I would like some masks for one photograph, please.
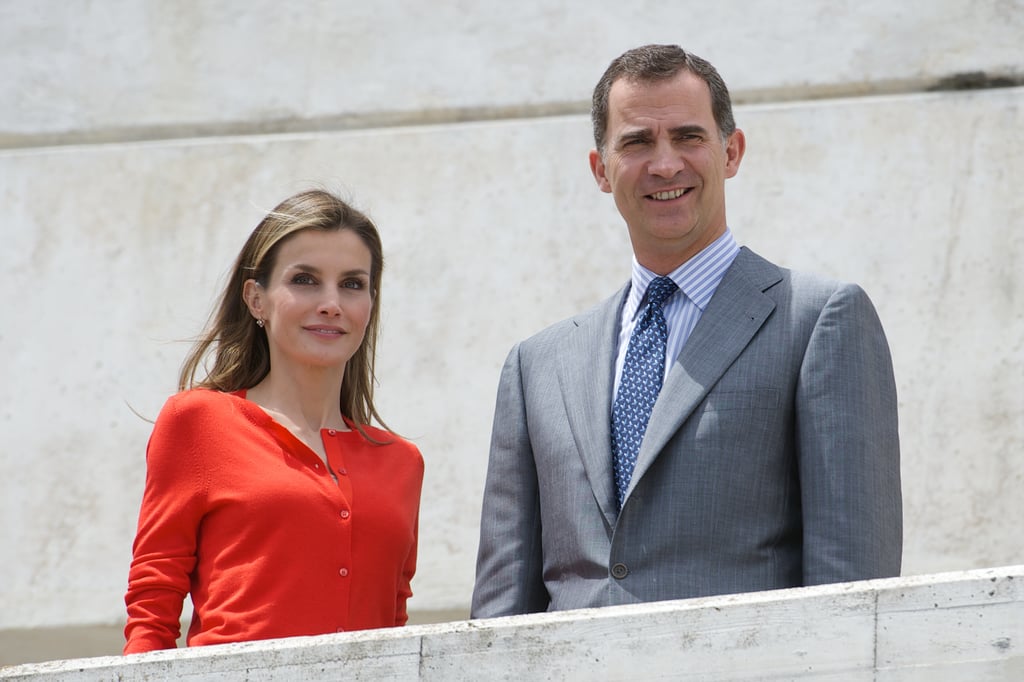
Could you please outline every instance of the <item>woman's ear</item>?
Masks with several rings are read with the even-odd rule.
[[[251,314],[256,320],[260,320],[264,319],[263,309],[262,286],[254,279],[250,278],[244,282],[242,296]]]

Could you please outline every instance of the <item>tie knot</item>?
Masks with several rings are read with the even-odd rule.
[[[661,276],[652,280],[648,287],[647,292],[648,304],[661,307],[665,300],[673,294],[678,288],[675,282],[669,276]]]

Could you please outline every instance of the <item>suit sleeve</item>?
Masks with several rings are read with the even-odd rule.
[[[855,285],[843,285],[831,295],[814,326],[799,374],[796,398],[796,427],[804,537],[804,584],[809,585],[895,576],[900,574],[902,551],[902,511],[896,390],[889,347],[876,312],[865,292]]]
[[[481,618],[543,611],[547,609],[549,597],[543,582],[539,493],[536,466],[529,436],[521,363],[521,346],[517,345],[510,353],[501,373],[493,425],[489,460],[483,500],[475,586],[472,599],[471,618]]]

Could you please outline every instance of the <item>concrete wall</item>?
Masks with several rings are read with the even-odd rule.
[[[1018,680],[1024,676],[1024,566],[1001,569],[872,581],[767,592],[404,628],[286,639],[30,665],[0,670],[0,678],[28,682],[85,682],[165,679],[186,680],[403,680],[438,681],[485,680],[831,680],[875,682]]]
[[[468,606],[494,391],[501,362],[513,342],[606,296],[629,277],[628,241],[611,199],[597,190],[587,168],[589,92],[608,62],[626,48],[647,42],[678,42],[717,64],[734,94],[749,146],[740,175],[728,184],[730,224],[740,242],[784,264],[862,283],[876,302],[892,343],[900,398],[906,526],[905,574],[1018,564],[1024,552],[1020,490],[1024,481],[1024,191],[1024,87],[948,90],[955,85],[1007,86],[1024,82],[1024,1],[923,0],[777,4],[645,2],[307,2],[40,2],[0,2],[0,185],[4,319],[0,326],[0,520],[0,643],[15,630],[109,625],[115,652],[150,423],[170,391],[190,337],[199,331],[233,257],[263,212],[288,194],[314,184],[339,190],[371,213],[381,227],[386,249],[379,401],[388,423],[418,442],[427,460],[419,570],[410,607],[419,620],[460,617]],[[41,657],[67,657],[56,637]]]

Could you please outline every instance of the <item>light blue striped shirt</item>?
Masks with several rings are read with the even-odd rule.
[[[669,297],[663,306],[668,332],[665,370],[666,374],[681,350],[726,272],[740,250],[728,227],[725,233],[708,246],[668,275],[680,288]],[[630,337],[637,322],[648,286],[658,275],[640,265],[634,256],[632,268],[631,287],[622,312],[612,400],[616,397]]]

